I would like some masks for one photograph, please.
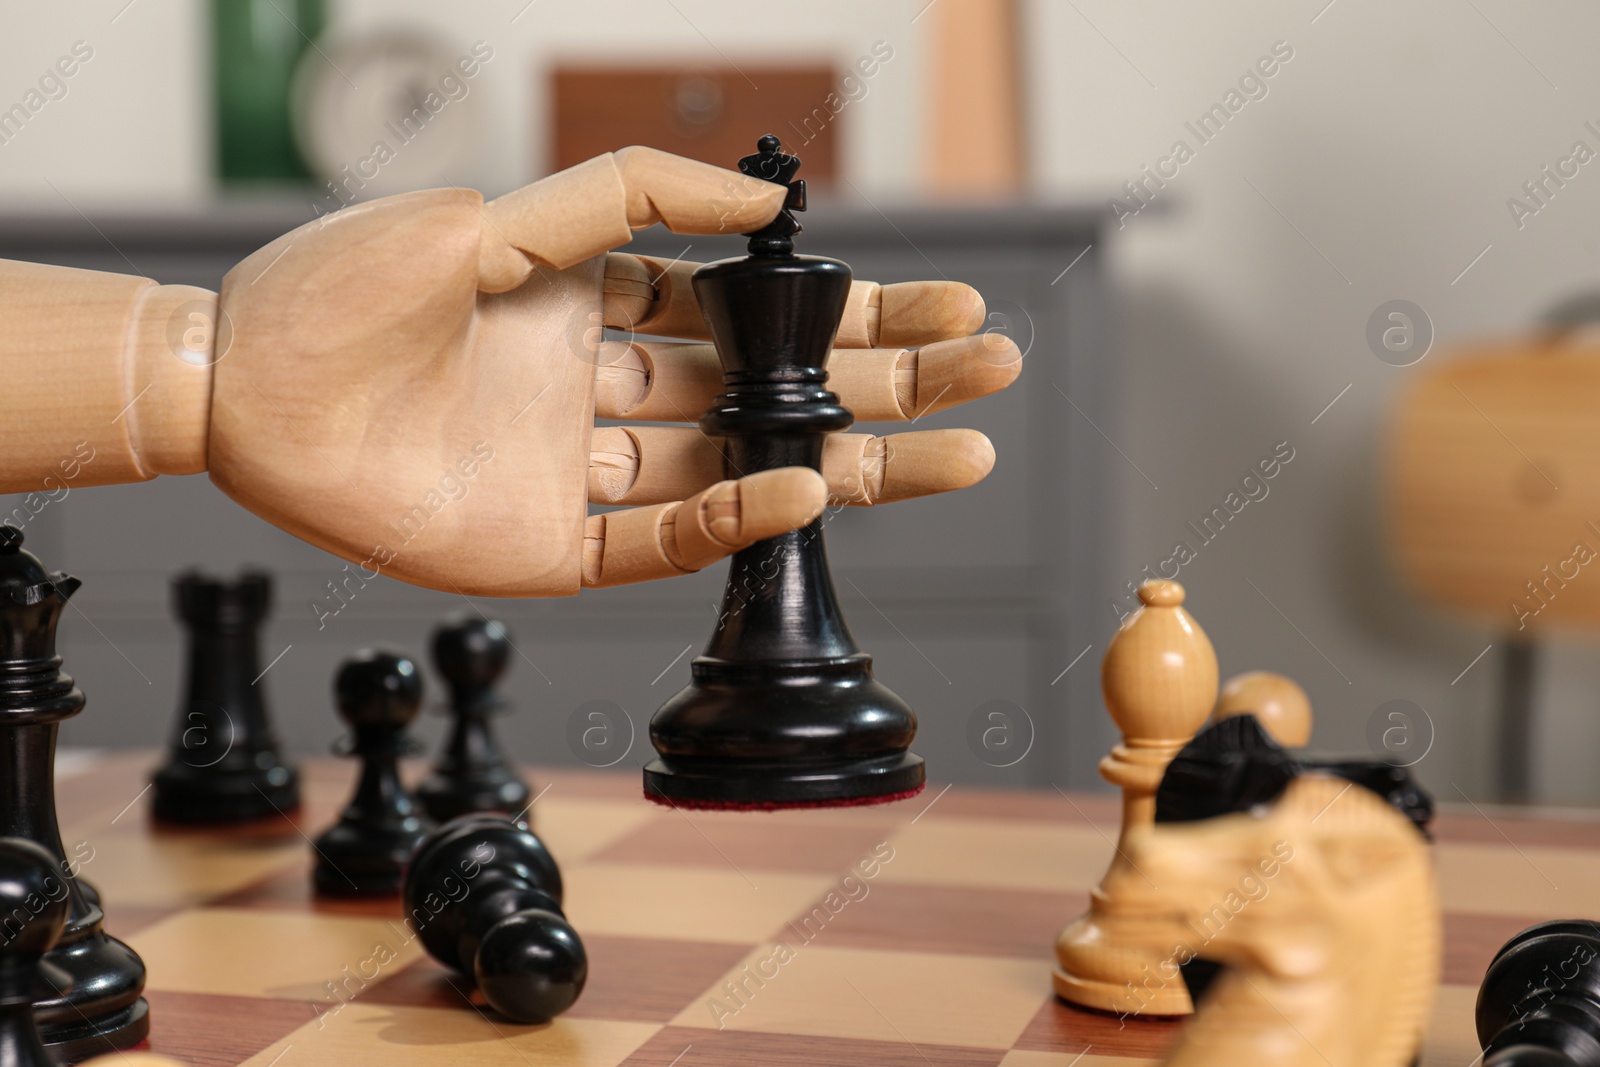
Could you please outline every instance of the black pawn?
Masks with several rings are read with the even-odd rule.
[[[36,999],[57,994],[56,984],[68,984],[68,977],[45,964],[46,954],[57,942],[66,924],[70,907],[68,880],[62,876],[51,853],[33,842],[18,838],[0,838],[0,961],[0,1063],[10,1067],[53,1067],[54,1062],[42,1041],[37,1028],[32,1005]]]
[[[497,811],[525,818],[532,793],[502,752],[491,726],[492,717],[505,706],[492,689],[506,669],[511,642],[504,623],[464,614],[448,621],[433,632],[431,650],[435,667],[448,683],[453,721],[448,740],[435,766],[434,774],[417,788],[417,797],[431,818],[440,823],[470,812]]]
[[[399,654],[368,650],[345,661],[337,675],[335,689],[338,711],[352,729],[348,754],[362,760],[356,791],[336,824],[317,839],[314,883],[319,893],[343,896],[390,896],[400,890],[404,865],[429,826],[399,778],[399,758],[411,752],[407,729],[419,711],[422,694],[421,677],[413,661]]]
[[[1487,971],[1477,1001],[1475,1017],[1477,1036],[1484,1051],[1482,1067],[1589,1067],[1600,1062],[1600,924],[1583,920],[1564,920],[1538,924],[1517,934],[1499,950]]]
[[[587,959],[581,940],[561,913],[562,883],[558,868],[539,838],[503,815],[482,813],[465,815],[435,830],[418,848],[408,868],[404,893],[407,922],[418,932],[429,954],[446,966],[472,976],[490,1006],[504,1016],[522,1023],[545,1023],[570,1007],[582,992],[587,976]]]
[[[681,807],[760,809],[876,802],[914,794],[925,785],[924,760],[910,752],[917,718],[907,704],[872,676],[872,659],[855,645],[837,601],[823,543],[821,518],[808,526],[749,546],[733,555],[716,631],[691,668],[692,683],[658,710],[650,727],[657,758],[644,769],[646,796]],[[805,209],[804,181],[793,181],[800,160],[781,151],[779,139],[767,134],[739,165],[743,173],[787,186],[785,208],[768,227],[749,235],[748,255],[699,267],[691,280],[723,368],[723,392],[700,421],[706,435],[724,440],[728,478],[792,465],[819,469],[824,439],[851,426],[853,416],[827,388],[826,364],[851,285],[851,269],[839,260],[794,255],[792,238],[800,229],[790,212]]]
[[[158,819],[182,823],[236,822],[281,814],[299,807],[297,772],[282,762],[267,715],[258,653],[260,628],[270,609],[273,582],[267,573],[247,572],[231,583],[188,571],[172,581],[174,607],[187,635],[186,690],[179,707],[168,760],[154,778],[153,809]]]
[[[56,1060],[73,1061],[139,1044],[149,1032],[148,1003],[142,998],[146,968],[136,952],[103,931],[104,914],[98,902],[85,893],[62,847],[55,806],[54,757],[60,722],[81,712],[87,699],[65,672],[56,649],[56,630],[69,597],[81,586],[79,580],[63,573],[46,573],[37,557],[22,549],[23,534],[12,526],[0,526],[0,836],[25,839],[43,848],[66,883],[67,918],[59,939],[46,955],[46,970],[60,979],[38,992],[32,1011],[42,1041]]]

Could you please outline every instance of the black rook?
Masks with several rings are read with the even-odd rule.
[[[266,712],[258,653],[260,628],[271,608],[272,580],[265,573],[247,572],[231,583],[189,571],[173,580],[174,608],[186,631],[186,682],[168,760],[154,778],[154,812],[159,819],[185,823],[233,822],[277,815],[299,807],[297,773],[281,760]]]

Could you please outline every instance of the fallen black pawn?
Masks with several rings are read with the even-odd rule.
[[[357,654],[341,666],[334,685],[339,713],[349,723],[352,733],[347,752],[363,761],[357,788],[337,823],[314,842],[317,859],[313,877],[317,892],[340,896],[391,895],[400,891],[404,866],[430,825],[400,780],[397,761],[411,750],[406,728],[419,712],[422,694],[421,677],[414,663],[403,655],[369,650]]]
[[[504,1016],[522,1023],[544,1023],[568,1009],[582,992],[587,976],[587,957],[581,941],[561,912],[562,884],[558,868],[539,838],[501,814],[468,814],[436,829],[419,845],[407,869],[403,896],[407,921],[416,929],[428,953],[445,965],[473,977],[489,1006]]]
[[[1600,1063],[1600,924],[1582,919],[1540,923],[1517,934],[1500,949],[1486,972],[1476,1005],[1475,1026],[1483,1052],[1482,1067],[1586,1067]]]

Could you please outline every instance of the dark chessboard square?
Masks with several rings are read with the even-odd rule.
[[[250,1058],[315,1018],[315,1006],[304,1001],[146,990],[146,998],[150,1004],[149,1050],[175,1058],[192,1067],[232,1067]]]
[[[682,1027],[665,1027],[624,1061],[622,1067],[670,1067],[681,1060],[696,1067],[806,1067],[820,1063],[880,1067],[998,1067],[1007,1050],[982,1048],[766,1033],[706,1030]]]
[[[1504,846],[1509,842],[1519,848],[1548,847],[1590,850],[1600,848],[1600,820],[1585,814],[1581,817],[1553,818],[1541,813],[1492,807],[1487,812],[1476,804],[1469,808],[1463,805],[1436,814],[1431,828],[1436,841],[1442,843],[1481,844]]]
[[[593,935],[583,937],[589,963],[589,979],[583,993],[565,1017],[666,1023],[695,1001],[705,990],[749,953],[751,945],[618,937]],[[361,995],[364,1003],[461,1009],[466,998],[481,1006],[483,1000],[471,988],[471,982],[430,960],[422,960],[379,982]]]
[[[1048,960],[1065,919],[1081,914],[1088,906],[1087,892],[1047,892],[901,884],[867,883],[867,895],[841,908],[816,935],[818,943],[837,948],[868,948],[898,951],[1003,956]]]
[[[429,958],[424,957],[397,971],[361,992],[358,999],[362,1003],[407,1007],[422,1007],[460,1010],[470,1004],[474,1008],[487,1011],[482,995],[475,990],[470,980]]]
[[[1451,913],[1444,913],[1443,961],[1440,984],[1476,987],[1480,985],[1490,964],[1501,947],[1519,932],[1543,920],[1547,917]]]
[[[1130,1016],[1124,1020],[1115,1014],[1097,1012],[1071,1006],[1052,996],[1043,1006],[1014,1045],[1018,1050],[1052,1052],[1076,1055],[1092,1050],[1095,1055],[1162,1059],[1184,1025],[1185,1020]]]

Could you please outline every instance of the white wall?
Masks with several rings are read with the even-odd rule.
[[[205,24],[195,17],[200,5],[149,0],[101,0],[73,5],[9,5],[5,12],[6,32],[0,35],[0,111],[20,103],[80,40],[94,53],[65,83],[66,94],[45,103],[18,134],[0,146],[0,191],[10,209],[36,206],[47,211],[83,210],[98,204],[192,199],[207,190],[209,95],[207,77]]]
[[[1132,217],[1113,245],[1129,388],[1115,441],[1160,489],[1123,463],[1119,507],[1129,572],[1168,555],[1185,522],[1209,510],[1256,457],[1286,439],[1298,452],[1271,490],[1181,573],[1195,610],[1217,643],[1225,672],[1258,665],[1288,671],[1305,684],[1319,710],[1319,744],[1358,749],[1373,709],[1396,697],[1422,704],[1436,725],[1436,746],[1419,770],[1443,800],[1486,787],[1493,756],[1484,725],[1494,700],[1495,653],[1451,684],[1494,636],[1412,608],[1385,564],[1375,538],[1379,427],[1411,370],[1380,363],[1363,339],[1368,315],[1389,299],[1408,298],[1428,311],[1440,339],[1430,360],[1455,339],[1516,332],[1560,295],[1600,287],[1600,167],[1585,169],[1519,232],[1505,201],[1580,138],[1600,147],[1582,123],[1600,117],[1600,82],[1587,51],[1600,29],[1600,9],[1581,3],[1309,1],[1163,5],[1037,0],[1029,55],[1039,187],[1063,191],[1122,184],[1189,135],[1182,125],[1210,107],[1277,41],[1287,41],[1295,55],[1160,194],[1175,210]],[[1542,681],[1539,790],[1550,801],[1599,800],[1600,656],[1582,642],[1557,647]],[[1312,426],[1312,421],[1348,383],[1350,390]]]
[[[1115,235],[1110,258],[1120,290],[1126,402],[1121,412],[1091,412],[1127,458],[1108,448],[1105,459],[1122,478],[1116,508],[1129,579],[1155,561],[1275,443],[1288,440],[1296,456],[1257,503],[1181,572],[1195,611],[1212,635],[1228,672],[1258,665],[1287,671],[1304,682],[1319,709],[1319,744],[1360,750],[1368,716],[1387,699],[1411,699],[1429,711],[1438,737],[1420,772],[1444,800],[1486,789],[1493,756],[1484,732],[1495,683],[1493,653],[1452,683],[1493,637],[1411,606],[1381,557],[1374,486],[1382,417],[1411,370],[1381,364],[1363,340],[1368,315],[1387,299],[1410,298],[1430,314],[1440,341],[1518,330],[1555,298],[1600,283],[1600,167],[1587,169],[1519,232],[1504,205],[1522,184],[1600,121],[1600,80],[1587,53],[1600,28],[1600,8],[1570,0],[1524,7],[1502,0],[1384,4],[1374,0],[1220,0],[1202,5],[1030,0],[1025,34],[1035,186],[1046,195],[1104,197],[1192,134],[1185,129],[1280,40],[1294,56],[1156,198],[1170,210],[1142,212]],[[897,54],[844,125],[849,174],[867,195],[890,197],[911,187],[922,95],[929,78],[959,75],[928,68],[916,17],[925,0],[812,0],[804,6],[743,0],[558,0],[434,3],[417,0],[355,0],[343,6],[344,29],[397,19],[445,28],[464,45],[482,37],[498,49],[481,82],[500,133],[492,159],[458,180],[502,190],[542,170],[543,64],[562,57],[832,57],[844,65],[882,38]],[[179,0],[100,0],[86,4],[16,7],[0,40],[0,106],[7,106],[79,38],[96,54],[14,143],[0,146],[0,192],[11,206],[36,201],[52,210],[152,198],[191,199],[209,189],[204,6]],[[1600,656],[1578,641],[1555,649],[1541,695],[1540,786],[1551,801],[1600,801],[1600,782],[1589,769],[1600,750]],[[1048,345],[1039,346],[1023,388],[1049,388]]]
[[[492,0],[351,0],[334,4],[334,35],[399,24],[437,31],[464,50],[480,39],[496,50],[472,88],[484,97],[494,138],[490,152],[450,179],[496,193],[546,173],[548,136],[545,120],[548,66],[563,59],[723,62],[723,57],[771,62],[822,59],[846,69],[882,39],[896,50],[840,126],[852,181],[869,197],[906,188],[918,139],[919,89],[925,76],[918,15],[927,0],[812,0],[799,9],[762,0],[604,0]],[[95,203],[191,198],[210,189],[209,5],[192,0],[96,0],[72,5],[12,5],[0,48],[0,108],[10,107],[78,40],[88,41],[95,55],[68,83],[67,96],[48,103],[15,141],[0,145],[0,192],[13,204],[23,200],[61,208],[63,194],[80,207]],[[263,20],[278,18],[286,0],[232,0],[264,7]]]

